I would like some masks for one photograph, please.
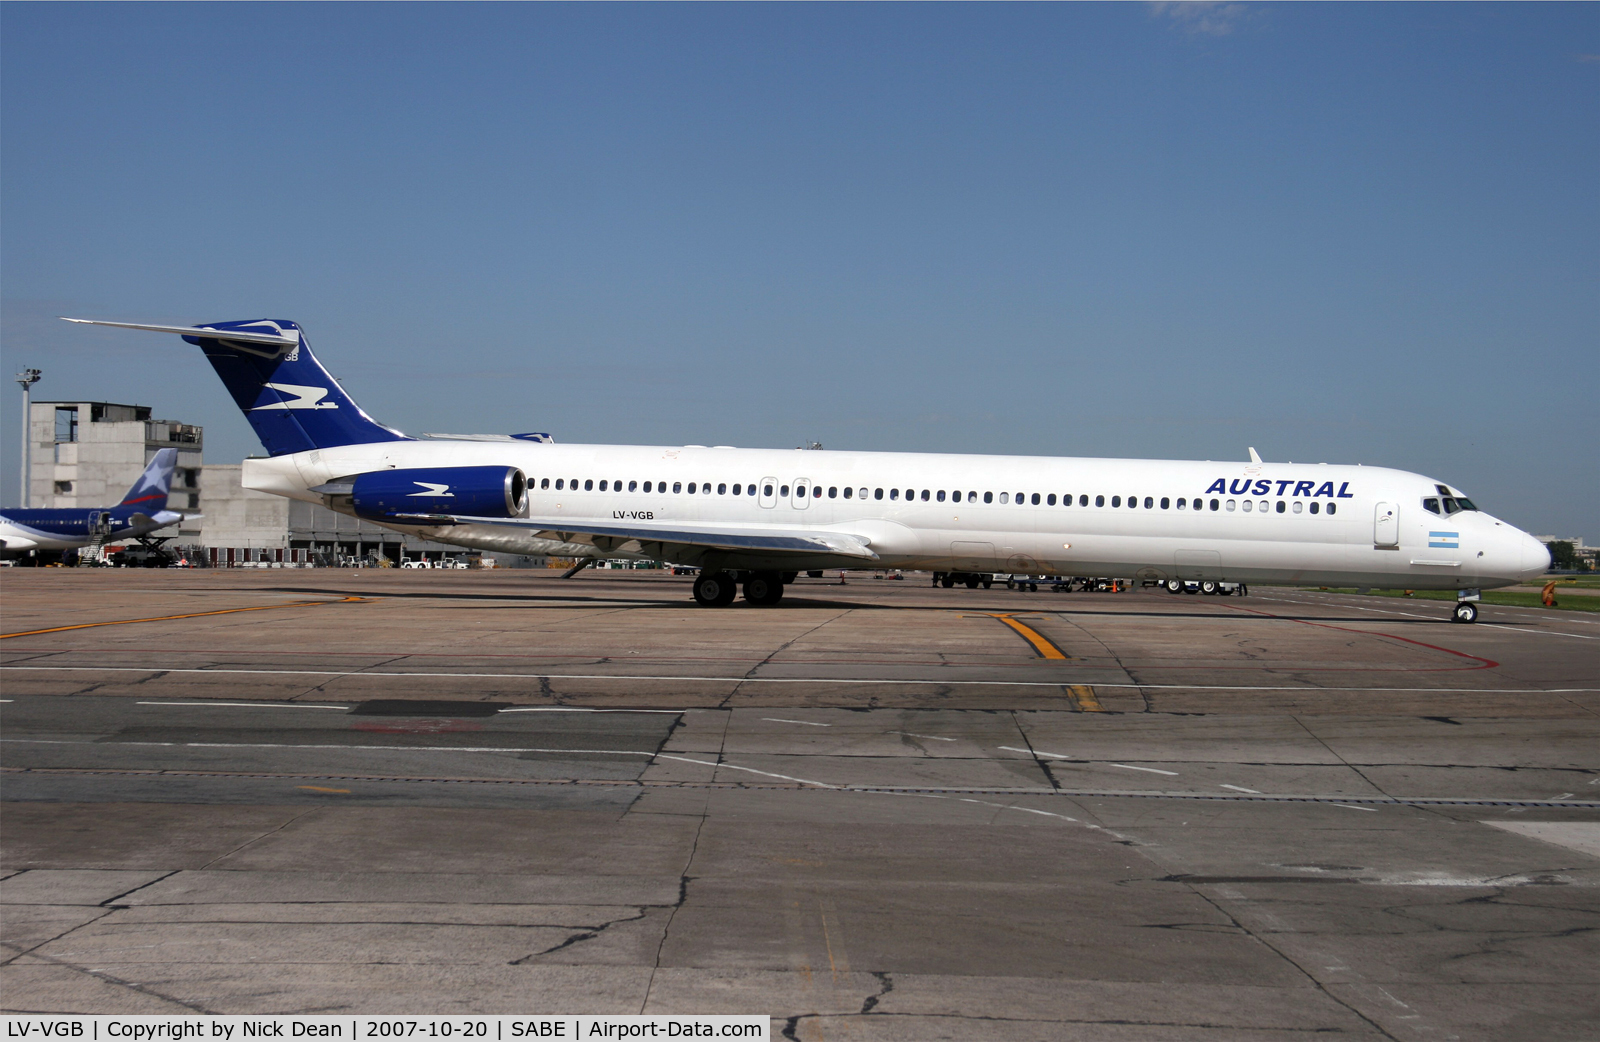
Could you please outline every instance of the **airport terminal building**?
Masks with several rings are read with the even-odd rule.
[[[242,488],[240,464],[204,464],[202,426],[152,417],[151,406],[91,401],[32,401],[29,416],[30,506],[45,508],[88,508],[116,504],[160,448],[180,450],[167,508],[190,515],[175,528],[157,534],[171,537],[170,547],[219,565],[370,558],[409,559],[462,556],[461,548],[410,537],[315,505]]]

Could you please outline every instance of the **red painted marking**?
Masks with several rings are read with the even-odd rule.
[[[1500,662],[1452,649],[1430,644],[1410,638],[1378,631],[1368,631],[1292,618],[1267,611],[1252,609],[1235,605],[1226,605],[1231,609],[1282,620],[1366,636],[1378,636],[1404,642],[1483,663],[1471,669],[1499,668]]]

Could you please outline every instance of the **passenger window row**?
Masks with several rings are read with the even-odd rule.
[[[844,487],[841,497],[879,500],[932,502],[973,503],[998,504],[1073,506],[1073,494],[1035,493],[915,489]],[[1236,500],[1194,498],[1176,498],[1176,510],[1276,513],[1336,514],[1338,504],[1300,501]],[[581,479],[582,491],[669,493],[666,481],[629,481],[602,479]],[[710,482],[672,482],[671,494],[712,494],[714,488]],[[580,479],[542,478],[537,485],[541,491],[580,490]],[[716,483],[716,495],[757,496],[757,485]],[[811,498],[841,498],[840,487],[809,486]],[[765,484],[761,496],[789,498],[791,486]],[[1475,509],[1464,497],[1445,498],[1446,510]],[[1128,496],[1125,507],[1138,510],[1142,502],[1139,496]],[[1156,497],[1142,497],[1143,510],[1157,509]],[[1110,508],[1122,508],[1125,500],[1120,494],[1109,497]],[[1439,514],[1439,500],[1424,499],[1424,507]],[[1168,497],[1159,498],[1159,510],[1173,509],[1173,500]],[[1092,505],[1102,508],[1107,507],[1106,495],[1095,495]],[[1090,506],[1090,495],[1078,494],[1077,506]],[[807,496],[807,485],[794,486],[797,496]]]

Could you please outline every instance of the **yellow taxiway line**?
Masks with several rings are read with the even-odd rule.
[[[108,626],[179,620],[226,614],[284,608],[365,601],[370,598],[351,596],[337,600],[329,601],[325,600],[293,602],[281,604],[218,610],[194,613],[125,620],[117,620],[79,624],[19,632],[0,634],[1,639]]]

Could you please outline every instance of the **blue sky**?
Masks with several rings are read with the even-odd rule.
[[[197,350],[167,336],[66,326],[56,314],[186,323],[267,316],[300,321],[319,355],[370,413],[407,431],[553,432],[560,441],[724,444],[1192,458],[1353,462],[1405,467],[1455,484],[1519,527],[1600,541],[1600,412],[1594,401],[1600,346],[1600,4],[846,5],[4,4],[0,20],[0,340],[8,375],[27,364],[46,370],[38,397],[137,401],[164,417],[205,424],[208,462],[233,462],[260,449]],[[15,503],[19,393],[8,382],[0,431],[0,502]]]

